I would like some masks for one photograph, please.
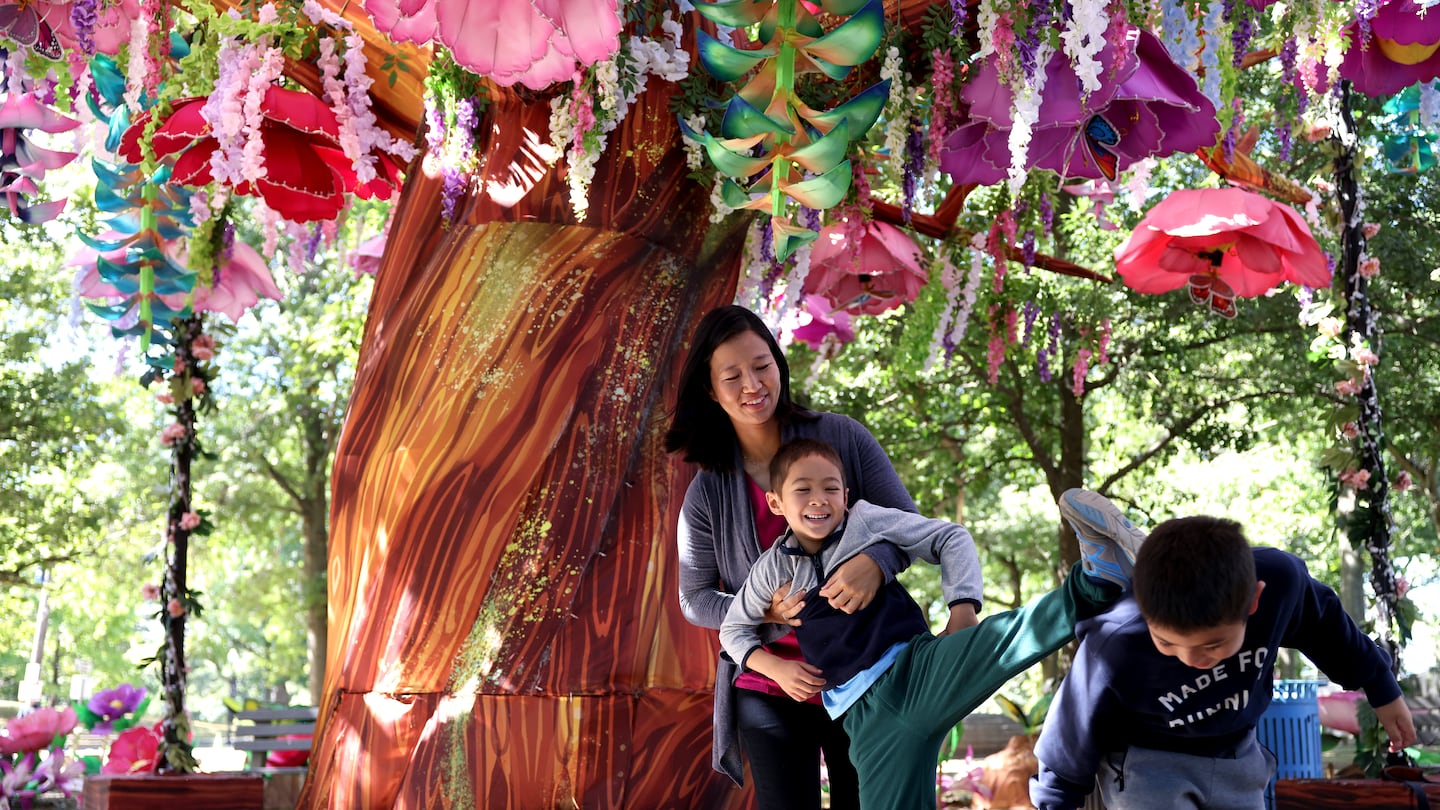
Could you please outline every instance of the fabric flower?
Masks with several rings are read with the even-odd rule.
[[[102,690],[93,695],[86,707],[100,720],[91,730],[99,734],[109,734],[114,722],[134,712],[147,695],[147,688],[126,683],[113,688]]]
[[[1368,489],[1368,481],[1370,477],[1370,471],[1366,469],[1351,469],[1342,473],[1339,477],[1341,482],[1357,490],[1364,490]]]
[[[178,598],[171,598],[167,604],[166,609],[170,616],[177,618],[185,614],[187,610]]]
[[[1360,432],[1359,427],[1354,421],[1348,421],[1341,426],[1341,434],[1347,439],[1353,439],[1359,436]]]
[[[39,751],[49,747],[56,737],[69,734],[78,722],[75,710],[69,707],[59,710],[49,707],[42,707],[9,722],[0,738],[0,756],[9,756],[14,754]]]
[[[202,361],[207,361],[213,358],[215,345],[213,337],[203,334],[196,337],[191,343],[190,352],[195,359]]]
[[[1408,471],[1402,471],[1396,478],[1394,485],[1395,490],[1402,493],[1411,489],[1413,485],[1413,481]]]
[[[158,760],[158,748],[162,738],[158,725],[152,726],[136,726],[121,733],[111,744],[108,756],[101,770],[103,774],[128,774],[148,772],[153,770]]]
[[[173,446],[175,442],[183,440],[186,435],[186,430],[185,426],[179,423],[171,423],[162,430],[161,437],[161,443],[166,446]]]
[[[158,601],[160,594],[160,588],[157,584],[151,583],[146,583],[142,585],[141,593],[142,598],[148,601]]]
[[[180,528],[187,531],[193,530],[199,526],[201,522],[200,516],[195,511],[187,511],[181,517],[179,523]]]
[[[52,134],[66,132],[78,126],[79,122],[42,105],[35,94],[10,92],[0,106],[0,191],[10,215],[28,224],[35,224],[51,220],[65,208],[66,199],[33,204],[27,199],[40,191],[37,184],[43,180],[47,171],[59,168],[71,162],[77,155],[72,152],[61,152],[42,148],[31,143],[26,131],[37,130]]]
[[[1333,385],[1336,392],[1342,396],[1355,396],[1360,392],[1361,386],[1357,381],[1350,379],[1338,381]]]

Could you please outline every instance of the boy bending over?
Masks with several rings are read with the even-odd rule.
[[[1275,765],[1273,756],[1256,742],[1255,725],[1270,703],[1275,656],[1281,646],[1300,650],[1328,677],[1349,688],[1364,688],[1396,752],[1416,742],[1414,723],[1390,668],[1390,658],[1348,618],[1334,592],[1311,577],[1301,559],[1277,549],[1251,548],[1234,521],[1204,516],[1169,520],[1152,530],[1134,565],[1134,598],[1076,627],[1081,642],[1071,670],[1061,685],[1035,750],[1042,767],[1031,783],[1031,801],[1042,810],[1080,808],[1097,781],[1108,810],[1151,810],[1158,807],[1260,810]],[[1072,489],[1061,496],[1061,510],[1079,534],[1096,541],[1109,531],[1106,517],[1118,513],[1110,502],[1094,492]]]
[[[1082,548],[1082,560],[1060,588],[1019,609],[991,616],[975,625],[970,603],[980,597],[980,572],[972,538],[961,526],[859,501],[847,512],[842,467],[833,449],[821,442],[800,439],[782,446],[771,463],[770,509],[785,517],[790,530],[757,560],[733,601],[719,635],[726,653],[741,666],[768,675],[799,701],[820,691],[828,713],[842,720],[850,739],[850,755],[859,775],[861,804],[866,810],[934,808],[935,764],[945,733],[1011,678],[1072,639],[1075,622],[1108,608],[1127,586],[1135,550],[1145,536],[1136,529]],[[832,570],[866,548],[880,542],[891,542],[912,556],[942,565],[942,590],[952,606],[949,625],[939,637],[931,635],[923,612],[898,582],[887,583],[866,607],[852,614],[833,609],[817,592]],[[788,583],[792,593],[806,592],[794,631],[806,661],[790,661],[771,655],[761,645],[790,628],[763,624],[774,591]]]

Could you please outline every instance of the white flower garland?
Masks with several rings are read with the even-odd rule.
[[[1101,85],[1099,74],[1102,68],[1097,56],[1105,44],[1105,37],[1110,21],[1106,0],[1072,0],[1072,13],[1066,22],[1061,37],[1065,52],[1072,62],[1074,70],[1086,93],[1097,91]],[[1043,69],[1036,72],[1043,75]],[[1037,60],[1037,64],[1046,64]]]
[[[1043,92],[1048,74],[1046,67],[1053,53],[1052,47],[1042,43],[1036,50],[1037,69],[1027,85],[1022,71],[1017,71],[1016,85],[1013,89],[1012,126],[1008,134],[1007,144],[1011,154],[1011,163],[1007,171],[1009,188],[1012,198],[1017,198],[1028,177],[1028,147],[1032,138],[1034,125],[1038,122]]]

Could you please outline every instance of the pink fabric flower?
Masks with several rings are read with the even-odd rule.
[[[1353,439],[1359,436],[1360,431],[1358,426],[1354,421],[1350,421],[1343,424],[1341,430],[1342,435],[1348,439]]]
[[[1344,327],[1344,323],[1341,319],[1334,317],[1325,317],[1318,322],[1317,328],[1320,333],[1328,337],[1336,337],[1340,335]]]
[[[1405,577],[1399,576],[1395,580],[1397,598],[1404,598],[1408,592],[1410,585]]]
[[[203,394],[208,389],[204,379],[197,377],[191,378],[192,394],[197,395]]]
[[[1351,469],[1346,471],[1339,476],[1341,482],[1357,490],[1364,490],[1368,489],[1368,482],[1370,475],[1370,471],[1365,469]]]
[[[1368,222],[1363,224],[1362,229],[1362,233],[1366,239],[1372,239],[1377,235],[1381,228],[1380,224],[1373,222]]]
[[[49,707],[42,707],[9,722],[0,738],[0,756],[40,751],[50,746],[55,737],[69,734],[76,725],[77,717],[74,709],[69,707],[59,710]]]
[[[179,423],[173,423],[163,428],[161,436],[161,443],[166,446],[171,446],[177,441],[183,440],[186,435],[186,430],[185,426]]]
[[[179,523],[180,528],[187,531],[193,530],[199,526],[201,522],[200,516],[195,511],[186,511],[181,517]]]
[[[1360,392],[1361,386],[1357,381],[1350,379],[1338,381],[1334,384],[1335,392],[1342,396],[1355,396]]]
[[[160,588],[157,584],[151,583],[146,583],[142,585],[141,592],[142,598],[148,601],[158,601],[160,594]]]
[[[1364,347],[1357,347],[1352,350],[1351,355],[1353,361],[1359,365],[1369,368],[1375,366],[1378,362],[1378,357],[1371,349]]]
[[[173,371],[178,374],[184,372],[188,365],[183,357],[176,357],[173,366]]]
[[[1406,492],[1411,489],[1413,485],[1413,481],[1408,471],[1402,471],[1396,478],[1394,485],[1394,489],[1398,492]]]
[[[121,733],[111,744],[110,751],[101,771],[108,774],[126,774],[147,772],[153,770],[158,760],[158,747],[162,737],[157,725],[152,727],[136,726]]]
[[[1372,279],[1378,274],[1379,266],[1379,262],[1378,258],[1370,257],[1361,262],[1359,268],[1359,272],[1361,276],[1367,279]]]
[[[186,609],[178,598],[171,598],[167,604],[166,609],[170,616],[178,618],[186,613]]]
[[[203,361],[207,361],[213,358],[215,346],[214,339],[209,335],[202,334],[198,336],[192,341],[190,353],[196,360]]]
[[[156,396],[157,401],[161,403],[161,404],[170,405],[174,403],[174,397],[168,392],[159,392]]]

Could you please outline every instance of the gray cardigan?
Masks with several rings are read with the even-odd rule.
[[[719,631],[737,591],[761,553],[738,444],[731,472],[700,471],[687,490],[677,528],[681,610],[690,623]],[[850,498],[913,512],[916,507],[880,445],[863,426],[848,416],[821,412],[815,420],[794,419],[782,427],[782,442],[801,437],[823,440],[835,447],[841,458]],[[712,766],[739,784],[744,782],[734,706],[733,681],[739,671],[733,662],[722,657],[716,673]],[[872,555],[889,579],[909,564],[909,559],[883,545]],[[777,627],[767,641],[784,634]]]

